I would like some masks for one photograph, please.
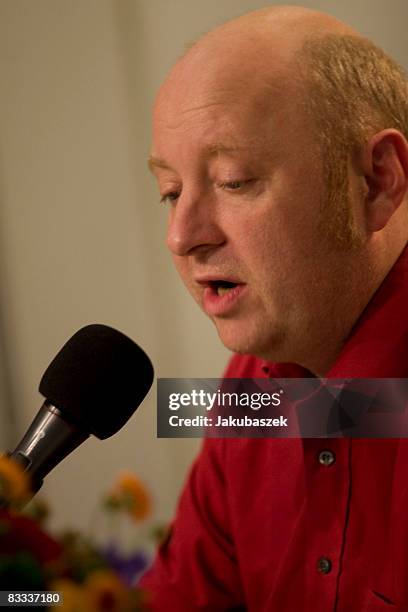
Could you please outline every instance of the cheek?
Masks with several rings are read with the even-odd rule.
[[[172,255],[172,259],[175,267],[178,273],[186,287],[191,291],[193,286],[193,282],[191,276],[191,272],[189,268],[189,264],[188,259],[184,257],[180,257],[176,255]]]
[[[302,301],[304,292],[310,279],[311,268],[309,262],[309,257],[305,255],[301,237],[302,230],[296,231],[282,219],[274,218],[273,222],[263,219],[263,223],[258,224],[250,233],[247,232],[243,242],[241,251],[250,281],[267,310],[275,311],[277,307],[280,312],[289,312],[294,306]]]
[[[256,223],[246,223],[242,226],[246,228],[245,235],[241,237],[240,254],[246,263],[256,275],[271,275],[271,270],[275,276],[281,268],[280,264],[287,260],[291,250],[289,246],[288,239],[283,228],[277,219],[273,219],[273,223],[270,217],[261,219]]]

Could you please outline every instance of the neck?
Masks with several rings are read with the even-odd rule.
[[[317,376],[322,377],[326,376],[335,363],[352,332],[354,327],[364,311],[406,246],[406,239],[399,246],[395,244],[392,250],[381,243],[361,254],[348,271],[348,281],[339,287],[337,293],[331,301],[330,313],[317,321],[316,332],[312,339],[309,335],[309,340],[302,353],[296,361]]]

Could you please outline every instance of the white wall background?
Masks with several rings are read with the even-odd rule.
[[[252,0],[0,0],[0,362],[0,446],[12,448],[42,402],[36,390],[41,374],[54,354],[72,333],[89,322],[102,322],[119,328],[140,343],[152,357],[158,377],[216,377],[222,372],[227,356],[212,327],[186,293],[173,270],[163,244],[165,220],[153,182],[146,169],[146,158],[149,151],[150,109],[154,94],[168,69],[184,49],[184,45],[222,21],[265,4]],[[133,469],[149,482],[156,500],[157,516],[165,520],[170,517],[186,470],[198,446],[195,440],[157,440],[155,436],[155,390],[121,433],[106,441],[90,440],[48,477],[43,490],[54,507],[54,526],[86,526],[99,495],[122,469]],[[340,2],[325,0],[302,3],[343,18],[381,45],[408,69],[408,3],[403,0],[344,0]]]

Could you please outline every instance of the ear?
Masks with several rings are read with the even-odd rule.
[[[398,131],[394,129],[386,129],[374,135],[367,144],[364,150],[363,170],[367,187],[364,209],[367,231],[374,232],[383,229],[402,202],[408,189],[408,143],[404,136]]]

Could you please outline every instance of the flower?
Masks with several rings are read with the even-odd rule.
[[[115,544],[113,541],[102,551],[102,553],[109,567],[112,568],[129,588],[136,584],[138,578],[143,571],[148,566],[149,560],[148,556],[142,551],[137,551],[133,553],[125,555]]]
[[[50,513],[50,509],[48,503],[42,497],[38,497],[35,499],[30,501],[29,505],[25,510],[25,515],[33,519],[36,523],[42,527],[44,527],[46,523]]]
[[[87,612],[124,612],[133,610],[131,594],[119,578],[115,574],[108,570],[99,570],[89,574],[84,585],[84,598]]]
[[[62,607],[58,604],[50,606],[49,609],[52,612],[86,612],[86,602],[84,596],[84,591],[83,587],[68,579],[64,578],[59,578],[49,584],[47,589],[49,590],[61,593],[63,601]]]
[[[69,612],[146,612],[150,601],[149,594],[137,587],[137,581],[142,571],[148,564],[149,558],[142,548],[124,554],[113,538],[108,545],[102,546],[94,538],[79,531],[66,530],[55,537],[50,536],[44,528],[44,523],[49,512],[48,505],[40,499],[30,505],[24,514],[16,510],[23,499],[30,497],[29,480],[21,467],[7,456],[0,456],[0,590],[56,591],[62,593],[63,601],[62,606],[54,604],[51,610]],[[151,506],[150,495],[134,474],[126,473],[118,478],[109,496],[104,499],[105,510],[122,511],[121,520],[125,512],[139,521],[149,514]]]
[[[19,464],[6,455],[0,455],[0,497],[6,500],[10,506],[19,506],[29,499],[31,492],[31,488],[30,477]]]
[[[0,510],[0,550],[2,555],[6,555],[11,557],[21,552],[25,552],[33,556],[42,565],[47,565],[58,563],[61,557],[62,549],[61,544],[41,529],[31,518],[4,510]]]
[[[124,509],[135,521],[140,521],[146,518],[151,513],[151,499],[149,494],[144,486],[138,478],[133,473],[122,473],[119,477],[110,494],[105,501],[107,507],[114,511]]]

